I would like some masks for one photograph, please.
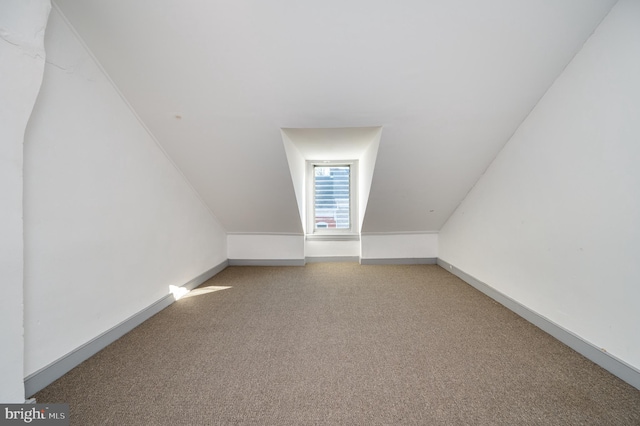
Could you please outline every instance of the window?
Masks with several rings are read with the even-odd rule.
[[[356,217],[357,206],[355,193],[357,174],[357,161],[332,162],[328,161],[308,161],[307,165],[308,187],[309,200],[307,214],[307,235],[330,237],[348,236],[357,234]]]

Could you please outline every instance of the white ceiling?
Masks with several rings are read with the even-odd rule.
[[[302,231],[295,195],[281,136],[280,128],[384,127],[362,232],[410,232],[439,230],[505,143],[613,5],[616,0],[444,0],[396,1],[380,0],[268,1],[172,0],[54,0],[143,121],[229,232],[298,233]]]

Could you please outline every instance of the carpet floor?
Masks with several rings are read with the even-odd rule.
[[[355,263],[313,263],[303,267],[229,267],[35,395],[38,403],[70,403],[72,425],[553,425],[640,425],[640,391],[630,386],[436,265],[382,265],[362,266]]]

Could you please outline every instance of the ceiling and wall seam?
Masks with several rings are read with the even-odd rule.
[[[384,235],[421,235],[438,234],[440,231],[391,231],[387,232],[383,231],[377,232],[376,230],[371,232],[361,232],[361,235],[367,236]]]
[[[510,136],[506,140],[505,144],[503,146],[498,152],[492,161],[479,177],[478,180],[484,175],[493,162],[498,156],[504,147],[513,137],[518,131],[522,125],[536,108],[540,102],[554,85],[560,76],[564,73],[568,66],[572,63],[574,59],[582,50],[587,41],[589,40],[601,24],[611,12],[619,0],[615,1],[609,10],[595,26],[582,43],[561,69],[560,71],[527,113]],[[473,187],[469,190],[473,189]]]
[[[229,231],[225,233],[228,235],[263,235],[286,236],[300,236],[300,237],[304,236],[304,233],[282,232],[249,232],[233,231]]]
[[[183,172],[169,155],[153,133],[142,119],[102,65],[88,45],[54,0],[50,3],[60,15],[65,23],[82,46],[103,75],[119,96],[141,126],[154,142],[157,147],[169,162],[176,170],[199,201],[214,220],[216,224],[220,226],[226,233],[226,228],[214,213],[210,206],[204,200],[199,192],[195,188]]]
[[[239,4],[212,2],[188,6],[172,0],[163,0],[152,11],[139,2],[117,2],[54,0],[79,32],[168,155],[228,232],[300,232],[298,222],[304,216],[300,201],[300,185],[288,169],[277,128],[340,128],[385,123],[384,141],[375,160],[375,174],[362,220],[362,232],[439,231],[537,102],[616,0],[568,0],[564,2],[529,0],[517,4],[493,0],[495,8],[470,1],[464,11],[439,2],[415,2],[410,11],[383,3],[371,5],[370,19],[362,20],[358,4],[327,2],[310,12],[304,7],[289,10],[287,2],[277,2],[267,7],[254,0]],[[386,54],[384,61],[375,60],[375,51]],[[336,30],[326,35],[327,22]],[[380,36],[379,25],[390,33]],[[185,112],[187,120],[174,121]],[[285,145],[289,155],[296,151]]]
[[[463,202],[474,189],[478,183],[483,177],[494,162],[498,158],[505,147],[518,131],[548,92],[553,87],[560,76],[562,76],[567,68],[573,61],[576,56],[581,52],[587,42],[597,30],[605,19],[607,18],[619,0],[616,0],[604,16],[597,23],[579,47],[562,68],[553,80],[533,105],[510,135],[491,161],[478,177],[474,183],[460,200],[449,216],[444,222],[440,228],[440,230],[445,227],[449,220],[455,213]]]

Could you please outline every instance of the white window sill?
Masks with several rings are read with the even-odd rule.
[[[306,240],[317,241],[359,241],[360,238],[359,234],[339,234],[324,233],[320,234],[306,234]]]

